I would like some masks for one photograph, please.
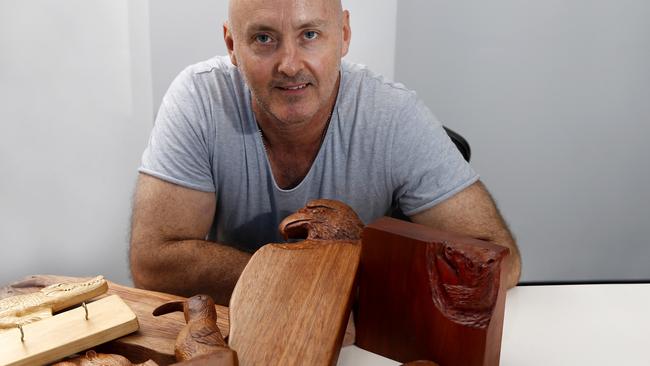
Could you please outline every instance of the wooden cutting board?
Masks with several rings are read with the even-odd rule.
[[[18,329],[9,329],[0,333],[0,343],[1,347],[0,360],[0,365],[29,365],[50,363],[59,359],[132,332],[138,329],[138,322],[134,313],[117,295],[112,295],[88,304],[87,309],[88,318],[86,319],[86,311],[81,307],[77,307],[47,318],[23,325],[24,339],[21,339],[21,335]]]
[[[136,315],[140,326],[138,331],[126,336],[93,348],[96,352],[121,354],[134,363],[141,363],[150,359],[162,366],[171,364],[175,362],[174,351],[174,345],[177,335],[185,324],[182,312],[171,313],[157,317],[152,316],[153,309],[169,301],[184,299],[183,297],[157,292],[138,289],[121,285],[108,281],[108,290],[106,295],[118,294]],[[84,279],[74,277],[43,275],[35,275],[27,278],[21,288],[8,286],[0,288],[0,298],[37,291],[47,284],[77,282]],[[225,338],[228,334],[228,308],[215,305],[218,317],[217,324]]]
[[[306,240],[296,244],[268,244],[256,252],[244,270],[234,290],[230,303],[230,327],[229,346],[238,353],[239,365],[332,365],[336,363],[350,312],[351,299],[361,250],[359,243],[341,241],[333,242],[314,240]]]

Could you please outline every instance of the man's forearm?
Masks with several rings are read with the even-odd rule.
[[[453,232],[487,241],[491,243],[509,247],[510,253],[502,263],[502,270],[506,273],[505,280],[507,288],[515,287],[521,274],[521,257],[515,240],[498,210],[495,203],[485,187],[481,182],[477,182],[445,201],[425,211],[412,216],[411,219],[415,222],[445,231]]]
[[[505,239],[493,241],[489,240],[495,244],[505,246],[510,250],[510,254],[503,260],[502,265],[502,271],[505,271],[506,275],[505,274],[506,287],[509,289],[516,286],[519,281],[521,274],[521,259],[520,254],[518,248],[513,239],[509,238],[503,238]]]
[[[190,296],[200,293],[210,295],[218,304],[227,305],[236,282],[251,256],[250,254],[222,244],[199,240],[183,240],[181,241],[167,241],[163,243],[152,243],[133,245],[130,255],[131,271],[136,287],[185,296]]]

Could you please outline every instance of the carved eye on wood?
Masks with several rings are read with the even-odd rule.
[[[437,308],[450,319],[460,324],[480,328],[487,326],[498,291],[499,278],[495,278],[500,272],[496,270],[498,265],[497,258],[491,257],[494,253],[479,248],[458,243],[430,243],[427,248],[428,268],[429,278],[432,294],[432,299]]]
[[[287,239],[328,240],[344,240],[353,241],[360,240],[362,230],[364,225],[357,215],[350,207],[339,201],[325,199],[311,200],[305,207],[288,216],[280,223],[279,228],[280,233]]]

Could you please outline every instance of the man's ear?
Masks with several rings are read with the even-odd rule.
[[[226,21],[223,25],[223,33],[224,39],[228,52],[230,58],[233,65],[238,66],[236,56],[234,50],[234,41],[232,32],[230,31],[228,22]]]
[[[343,33],[341,58],[348,54],[348,52],[351,39],[350,16],[349,11],[344,9],[343,13],[343,17],[342,26],[343,26],[342,33]]]

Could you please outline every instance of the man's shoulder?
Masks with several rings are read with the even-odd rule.
[[[355,104],[355,108],[362,108],[366,107],[374,109],[381,113],[384,110],[396,111],[413,106],[417,98],[415,91],[409,89],[401,83],[395,82],[388,79],[382,75],[374,72],[364,65],[343,61],[341,65],[342,75],[342,81],[341,96],[344,101]]]
[[[236,67],[231,62],[229,56],[217,56],[189,65],[177,75],[177,81],[182,84],[191,83],[195,85],[210,85],[219,84],[223,82],[232,82],[240,77]]]
[[[227,56],[223,56],[219,55],[190,65],[186,67],[185,72],[192,74],[201,74],[214,72],[215,73],[225,73],[227,74],[233,72],[236,68],[231,62],[230,58]]]
[[[204,105],[209,105],[211,101],[219,100],[221,104],[241,103],[241,99],[247,95],[245,83],[237,68],[231,62],[229,57],[225,56],[216,56],[209,59],[189,65],[182,70],[176,77],[169,88],[167,94],[181,96],[183,100],[204,98]]]

